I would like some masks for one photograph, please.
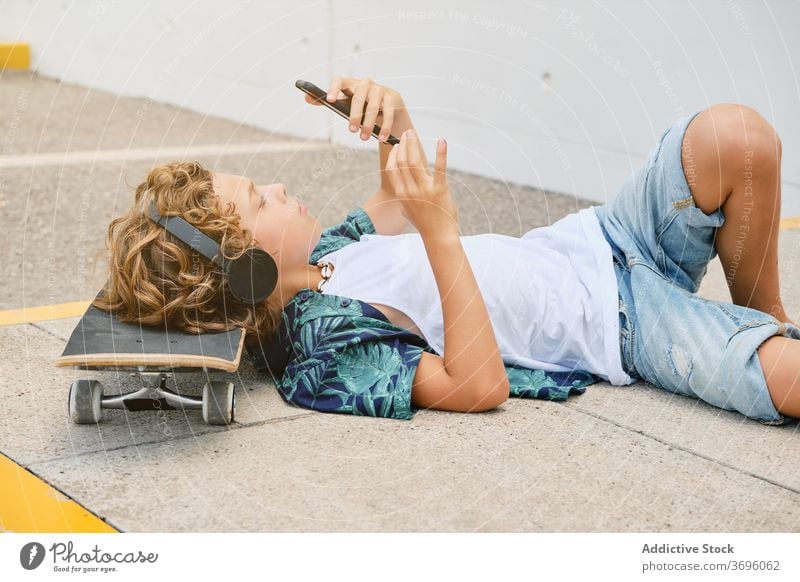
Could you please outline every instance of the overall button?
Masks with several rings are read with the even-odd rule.
[[[299,297],[300,301],[305,301],[309,298],[310,294],[310,291],[306,289],[299,291]]]
[[[340,303],[342,307],[346,307],[350,305],[351,303],[351,299],[349,298],[343,298]]]

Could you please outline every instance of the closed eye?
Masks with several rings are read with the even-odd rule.
[[[265,200],[263,196],[259,195],[256,189],[255,183],[251,180],[249,185],[250,195],[253,196],[257,196],[259,200],[257,208],[260,209],[265,205]]]

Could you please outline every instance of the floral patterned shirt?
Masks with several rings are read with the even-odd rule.
[[[420,336],[394,325],[379,311],[367,303],[351,298],[319,293],[306,288],[299,291],[284,308],[282,324],[277,332],[257,345],[247,348],[257,370],[271,373],[284,400],[299,407],[326,412],[411,419],[417,410],[411,406],[412,383],[422,352],[436,353]],[[600,379],[587,371],[549,372],[505,364],[510,383],[510,396],[565,401],[570,395],[585,393],[585,387]],[[308,261],[313,264],[327,254],[359,240],[362,234],[375,234],[374,225],[366,212],[360,206],[347,215],[343,222],[324,230]]]

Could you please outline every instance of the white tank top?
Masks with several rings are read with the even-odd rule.
[[[459,237],[486,305],[504,363],[548,371],[582,370],[592,372],[616,385],[630,384],[634,381],[622,370],[619,339],[618,292],[610,248],[603,235],[592,207],[569,215],[550,226],[533,229],[519,238],[497,234],[485,234]],[[323,257],[335,266],[333,274],[324,287],[324,293],[390,306],[406,314],[417,326],[430,346],[441,356],[444,352],[444,330],[440,296],[421,237],[417,232],[391,236],[364,233],[359,240]]]

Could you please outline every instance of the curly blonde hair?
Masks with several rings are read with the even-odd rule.
[[[92,302],[98,308],[113,312],[122,322],[164,326],[190,333],[218,332],[240,327],[246,331],[246,343],[251,344],[276,330],[280,322],[282,305],[278,305],[274,293],[259,305],[246,304],[235,299],[230,290],[227,281],[213,262],[194,250],[148,218],[146,211],[151,201],[155,201],[161,216],[179,216],[219,243],[226,258],[236,258],[255,243],[251,233],[240,227],[240,219],[232,202],[220,209],[218,196],[213,190],[213,174],[196,162],[175,162],[155,166],[135,191],[135,202],[126,214],[113,220],[108,229],[109,279],[101,295]]]

